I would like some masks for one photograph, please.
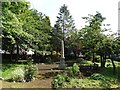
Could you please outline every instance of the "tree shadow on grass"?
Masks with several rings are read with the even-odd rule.
[[[113,74],[113,68],[112,67],[108,67],[106,68],[102,68],[99,73],[110,79],[113,83],[117,83],[116,82],[120,83],[120,67],[116,67],[116,72],[117,73]],[[108,83],[111,81],[107,80],[110,81],[106,83]],[[103,82],[104,84],[104,81]]]

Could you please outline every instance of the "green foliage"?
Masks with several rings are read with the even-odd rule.
[[[82,60],[78,62],[80,63],[80,65],[88,66],[93,65],[92,61]]]
[[[36,76],[38,72],[38,68],[34,65],[29,65],[25,66],[25,70],[24,68],[25,72],[25,75],[24,73],[25,77],[25,80],[28,81],[32,81],[30,80],[34,79],[35,75]]]
[[[19,81],[23,81],[24,79],[24,69],[20,67],[18,68],[17,68],[10,74],[8,75],[10,75],[9,78],[6,79],[9,81],[14,81],[18,82]]]
[[[119,74],[120,76],[120,72],[119,68],[120,70],[119,66],[119,62],[115,62],[116,66],[116,74],[115,75],[111,72],[113,72],[113,67],[111,66],[107,67],[102,69],[100,73],[108,79],[105,80],[113,83],[119,83],[120,81]]]
[[[2,36],[2,45],[3,50],[5,50],[9,52],[13,53],[14,49],[15,51],[16,47],[18,47],[17,52],[18,55],[18,49],[27,49],[31,48],[31,49],[39,51],[51,51],[51,47],[50,42],[51,44],[51,38],[52,28],[51,26],[49,17],[36,10],[32,9],[29,9],[30,5],[26,0],[21,0],[18,2],[10,2],[9,0],[5,2],[2,2],[2,13],[1,18],[2,16],[2,24],[3,32],[1,36]]]
[[[95,15],[88,15],[88,17],[86,17],[82,18],[86,20],[86,23],[88,23],[88,25],[85,25],[85,27],[81,29],[78,33],[78,38],[81,42],[82,53],[89,59],[93,58],[93,62],[95,59],[94,54],[98,51],[100,46],[102,46],[100,42],[101,39],[102,41],[102,36],[104,36],[103,31],[101,28],[102,22],[103,22],[105,18],[101,15],[102,14],[98,12],[97,11]]]
[[[58,14],[56,23],[55,24],[53,28],[53,33],[52,31],[53,37],[52,38],[53,50],[59,50],[61,47],[61,39],[62,41],[64,37],[64,41],[66,42],[65,45],[66,43],[65,47],[70,47],[68,46],[72,44],[71,43],[69,39],[70,35],[72,35],[72,33],[76,31],[75,24],[74,26],[74,21],[72,17],[72,14],[71,16],[67,6],[65,4],[62,6],[61,7]]]
[[[39,12],[36,10],[32,9],[32,10],[25,11],[27,12],[23,14],[19,17],[23,17],[21,19],[24,21],[23,24],[24,22],[23,27],[24,31],[30,33],[28,34],[32,34],[34,38],[33,39],[30,44],[28,42],[28,46],[38,51],[50,51],[50,49],[51,35],[52,29],[50,24],[50,20],[48,16],[44,15],[40,12]]]
[[[78,76],[80,72],[79,69],[78,65],[75,63],[72,67],[68,67],[66,71],[63,75],[57,75],[52,82],[52,88],[61,88],[65,87],[65,82],[70,82],[72,78],[74,78]]]
[[[52,86],[56,86],[58,85],[58,87],[65,88],[117,88],[119,83],[119,79],[120,81],[119,77],[120,73],[119,75],[120,71],[119,73],[120,69],[119,71],[120,67],[119,69],[120,63],[116,61],[115,61],[117,72],[117,73],[118,74],[114,75],[110,72],[112,72],[112,67],[109,67],[101,69],[99,73],[95,73],[93,74],[89,77],[78,78],[78,74],[77,77],[70,77],[72,76],[68,74],[71,73],[73,74],[72,67],[70,67],[68,71],[63,74],[59,76],[58,74],[58,76],[61,80],[62,81],[62,80],[65,82],[62,82],[62,85],[61,87],[59,83],[59,86],[58,84],[54,82],[54,85]],[[80,63],[84,64],[88,64],[86,63],[90,64],[92,62],[87,62],[85,61]],[[107,64],[110,63],[110,62],[111,61],[107,60]],[[55,87],[53,88],[58,88],[56,87]],[[58,81],[57,79],[56,82]]]
[[[23,23],[19,20],[20,18],[21,17],[17,17],[22,13],[24,12],[18,12],[26,9],[28,8],[26,6],[29,4],[25,2],[13,2],[7,1],[9,2],[2,2],[2,7],[5,7],[3,8],[2,9],[2,13],[3,11],[2,16],[2,21],[3,35],[2,34],[3,41],[2,45],[4,50],[9,51],[13,50],[12,49],[11,47],[17,44],[19,44],[19,46],[22,44],[24,44],[26,39],[29,41],[31,41],[27,39],[31,39],[34,37],[26,32],[24,32],[22,27]],[[17,6],[17,11],[16,9]],[[8,3],[10,4],[7,4]]]
[[[100,73],[95,73],[88,78],[95,80],[99,80],[100,82],[99,84],[101,88],[102,87],[106,88],[107,86],[107,88],[110,87],[115,84],[117,85],[118,83],[116,79],[115,80],[114,76],[110,78],[110,77],[105,76],[107,75],[98,74]]]
[[[14,64],[13,65],[11,64],[2,64],[2,70],[4,73],[4,71],[9,69],[13,69],[18,66]]]
[[[94,74],[89,77],[81,79],[75,78],[70,78],[69,76],[69,81],[68,82],[65,80],[66,76],[61,75],[59,76],[58,74],[59,79],[63,80],[65,82],[60,81],[62,82],[62,84],[58,84],[58,83],[57,80],[58,82],[58,77],[56,81],[57,83],[55,83],[55,80],[53,86],[57,85],[55,86],[58,86],[53,88],[114,88],[118,87],[116,82],[115,82],[113,78],[111,78],[111,79],[101,74],[97,73],[95,74]]]
[[[90,78],[90,79],[99,80],[105,80],[105,77],[102,75],[98,73],[95,73],[91,75]]]
[[[79,70],[79,66],[75,63],[74,64],[72,67],[68,67],[67,70],[67,72],[68,76],[73,77],[78,76],[80,72]]]
[[[10,75],[15,71],[16,67],[18,69],[23,69],[23,67],[24,65],[11,64],[2,64],[2,71],[1,69],[2,73],[2,78],[4,78],[6,80],[11,79],[9,78],[13,75]]]
[[[4,80],[11,81],[19,82],[20,80],[20,82],[25,81],[31,81],[33,78],[34,80],[34,78],[37,74],[38,70],[37,67],[30,62],[29,61],[29,65],[20,65],[14,64],[16,65],[12,64],[14,65],[3,65],[2,72],[2,78],[4,78]]]
[[[52,82],[52,88],[62,88],[64,84],[64,83],[66,80],[66,76],[64,75],[57,75]]]

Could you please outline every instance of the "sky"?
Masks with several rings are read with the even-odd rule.
[[[118,30],[118,4],[119,0],[28,0],[26,1],[30,1],[31,5],[31,8],[37,9],[40,13],[41,12],[46,15],[50,17],[51,25],[54,26],[56,20],[57,20],[56,16],[58,16],[59,10],[62,5],[65,4],[68,6],[68,11],[69,9],[70,13],[75,21],[76,28],[79,29],[80,29],[85,26],[85,21],[81,18],[87,16],[89,15],[87,14],[90,14],[95,15],[97,10],[98,11],[103,15],[101,16],[106,17],[106,20],[102,23],[105,24],[110,24],[110,26],[102,27],[103,28],[111,29],[112,32],[117,32]]]

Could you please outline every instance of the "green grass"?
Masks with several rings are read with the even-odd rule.
[[[113,68],[112,64],[110,60],[109,59],[106,63],[105,68],[102,68],[100,72],[100,74],[104,75],[106,77],[111,79],[116,80],[119,82],[120,82],[120,62],[114,61],[116,68],[116,72],[117,73],[113,74]],[[107,66],[108,65],[110,66]]]
[[[88,79],[90,78],[78,79],[73,78],[69,81],[71,82],[65,82],[64,84],[64,88],[118,88],[118,84],[114,84],[108,81],[98,80]]]
[[[84,60],[80,60],[79,63],[79,65],[86,66],[92,65],[94,64],[90,61]]]
[[[25,64],[30,60],[18,60],[18,63]]]
[[[23,68],[25,66],[22,64],[4,64],[3,63],[1,72],[2,74],[2,78],[6,79],[9,78],[10,75],[12,75],[12,72],[17,68],[18,69],[19,68]]]
[[[105,76],[105,77],[110,79],[118,83],[120,83],[120,67],[116,67],[116,72],[117,73],[113,74],[113,68],[111,67],[106,67],[108,68],[104,68],[100,71],[102,72],[98,72],[101,74]]]
[[[99,74],[99,75],[103,77],[97,80],[93,79],[89,77],[86,77],[82,79],[75,78],[71,78],[70,81],[71,82],[65,82],[64,84],[64,88],[118,88],[119,84],[120,85],[116,80],[117,79],[112,78],[114,77],[109,78],[103,75]]]
[[[110,59],[109,59],[106,61],[105,68],[103,68],[99,71],[99,75],[100,74],[104,76],[106,77],[104,78],[108,78],[119,83],[120,83],[120,62],[116,61],[114,61],[114,63],[116,67],[116,72],[117,73],[113,74],[113,67]],[[90,61],[86,61],[88,63],[89,63],[90,66]],[[97,63],[99,66],[100,68],[100,63]]]

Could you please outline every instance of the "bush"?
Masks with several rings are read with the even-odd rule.
[[[52,88],[61,88],[65,87],[65,82],[70,82],[71,78],[66,75],[57,75],[52,82]]]
[[[54,79],[52,83],[52,87],[55,88],[61,88],[65,87],[65,83],[68,82],[70,82],[71,78],[73,78],[79,75],[79,71],[80,73],[78,65],[75,63],[72,67],[68,67],[66,70],[66,72],[62,75],[57,75]]]
[[[65,87],[65,83],[68,82],[70,82],[72,78],[75,78],[73,77],[78,76],[80,71],[79,72],[79,68],[77,64],[75,63],[72,67],[68,67],[66,72],[62,75],[58,75],[53,79],[52,84],[52,88],[61,88]]]
[[[92,74],[90,77],[90,79],[99,80],[106,80],[106,79],[103,75],[96,73]]]
[[[36,76],[38,71],[37,67],[30,62],[29,63],[28,65],[21,66],[17,66],[16,64],[16,68],[13,64],[10,68],[4,68],[3,72],[2,70],[3,73],[2,74],[4,79],[8,81],[9,81],[13,82],[11,81],[19,82],[26,81],[30,81]]]
[[[25,66],[24,70],[25,68],[25,79],[27,82],[32,80],[37,74],[38,72],[38,68],[34,65],[29,65]]]
[[[65,80],[66,82],[66,77],[68,76],[62,75],[57,75],[54,79],[52,83],[52,87],[55,88],[60,88],[61,87],[62,88],[64,84]]]
[[[69,67],[68,66],[67,71],[68,76],[73,77],[78,76],[79,72],[80,74],[79,67],[76,63],[71,67]]]
[[[18,67],[13,71],[12,71],[8,78],[6,80],[10,81],[14,81],[19,82],[20,80],[20,82],[24,80],[24,69],[22,67]]]

